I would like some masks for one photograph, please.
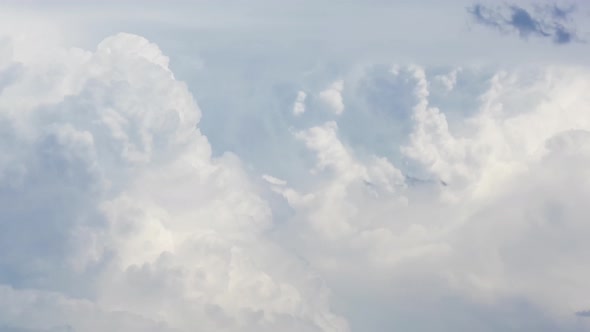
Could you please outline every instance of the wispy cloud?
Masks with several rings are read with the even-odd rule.
[[[557,5],[541,7],[538,7],[533,10],[528,9],[515,5],[506,5],[498,7],[491,7],[480,4],[476,4],[466,9],[477,23],[486,26],[496,29],[503,33],[517,33],[520,38],[526,39],[531,36],[551,39],[556,44],[566,44],[582,40],[576,34],[571,17],[576,8],[574,6],[566,7],[561,7]]]

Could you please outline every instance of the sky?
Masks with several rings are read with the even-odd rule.
[[[50,1],[0,1],[0,285],[0,332],[196,331],[201,332],[564,331],[590,331],[590,221],[590,95],[590,19],[590,5],[584,1],[450,1],[336,0]]]

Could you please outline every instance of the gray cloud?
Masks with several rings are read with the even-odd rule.
[[[581,317],[590,317],[590,310],[582,310],[584,311],[579,311],[575,313],[576,316]]]
[[[562,7],[555,5],[548,7],[538,7],[533,10],[529,10],[516,5],[506,5],[502,7],[491,7],[480,4],[476,4],[466,9],[477,23],[486,26],[496,29],[503,33],[517,33],[521,39],[526,39],[531,36],[550,39],[556,44],[566,44],[581,40],[576,34],[571,16],[575,11],[575,7]]]
[[[570,15],[576,10],[576,7],[572,5],[567,7],[562,7],[555,5],[553,5],[550,9],[553,18],[557,20],[566,20],[570,19]]]

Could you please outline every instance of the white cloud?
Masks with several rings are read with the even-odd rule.
[[[344,109],[344,105],[342,96],[342,92],[344,87],[344,80],[337,80],[330,85],[327,89],[320,92],[319,96],[320,100],[326,104],[331,112],[337,115],[343,114]]]
[[[269,183],[273,185],[279,186],[283,186],[287,184],[287,182],[283,180],[273,177],[269,175],[263,175],[262,178]]]
[[[305,113],[305,102],[307,95],[304,91],[299,91],[295,102],[293,106],[293,113],[295,116],[299,116]]]
[[[346,305],[354,312],[355,302],[372,301],[396,307],[410,296],[414,305],[410,305],[413,315],[427,299],[452,294],[472,307],[501,306],[504,301],[525,301],[564,329],[576,325],[574,313],[589,307],[585,280],[590,271],[584,268],[585,252],[590,248],[583,239],[589,230],[583,218],[590,212],[582,202],[588,195],[588,138],[590,134],[590,117],[583,110],[589,105],[582,92],[590,87],[590,72],[581,68],[543,68],[496,75],[490,81],[490,90],[481,96],[481,109],[463,123],[450,125],[442,110],[429,105],[429,81],[424,69],[415,65],[401,69],[413,74],[417,102],[413,110],[414,130],[402,152],[435,179],[442,179],[446,184],[431,183],[407,185],[400,171],[388,160],[374,156],[360,159],[338,137],[338,124],[330,121],[295,134],[316,157],[317,164],[312,168],[315,185],[279,189],[295,212],[289,234],[296,238],[293,242],[332,285],[336,293],[351,300]],[[362,293],[351,290],[357,284],[364,284]]]
[[[574,315],[589,310],[587,218],[590,119],[588,113],[589,68],[576,66],[505,66],[505,71],[468,65],[479,62],[466,50],[477,49],[493,57],[530,59],[533,53],[549,61],[569,62],[568,49],[546,49],[532,43],[518,52],[504,44],[467,39],[460,45],[446,45],[466,36],[443,23],[460,22],[449,5],[426,12],[421,8],[353,5],[336,7],[338,24],[316,20],[312,7],[305,7],[306,24],[295,23],[298,12],[280,20],[273,16],[285,7],[253,2],[251,8],[264,8],[246,20],[238,9],[227,18],[225,7],[211,20],[207,6],[185,6],[181,25],[172,7],[166,22],[132,26],[156,37],[171,59],[144,38],[127,34],[108,37],[93,51],[64,47],[63,32],[35,28],[34,21],[0,23],[10,35],[0,42],[0,330],[25,331],[287,331],[491,330],[588,331],[588,320]],[[357,19],[361,10],[376,28],[393,21],[398,28],[337,32],[346,38],[326,38],[325,51],[309,45],[322,36],[335,36],[328,26],[350,28],[345,19]],[[461,71],[431,67],[357,63],[361,59],[382,58],[375,53],[391,58],[462,63]],[[307,114],[296,121],[280,109],[302,114],[318,100],[333,114],[344,114],[343,87],[346,86],[346,114],[334,121],[331,114]],[[427,18],[450,17],[433,25],[437,31],[410,31],[416,12]],[[206,64],[197,75],[179,64],[179,58],[198,51]],[[344,77],[310,99],[300,90],[293,105],[293,93],[302,85],[321,91],[328,77]],[[419,46],[375,52],[385,36]],[[174,77],[194,78],[189,84],[205,104],[202,128],[200,111],[186,85]],[[101,21],[93,35],[122,28]],[[281,21],[261,34],[255,18],[265,23]],[[233,145],[212,138],[237,136],[241,144]],[[198,8],[209,21],[195,20],[190,9]],[[236,52],[235,39],[252,40]],[[174,39],[160,31],[164,25],[176,34]],[[94,43],[88,35],[82,44]],[[149,15],[162,16],[152,8]]]
[[[183,83],[175,80],[168,67],[168,60],[155,45],[136,35],[120,34],[102,41],[94,53],[72,48],[61,50],[58,56],[31,64],[21,59],[22,74],[7,86],[0,97],[0,113],[3,129],[2,159],[0,163],[0,185],[4,202],[0,207],[4,221],[0,224],[5,255],[0,261],[3,278],[4,306],[19,313],[0,316],[0,323],[14,328],[47,329],[69,326],[77,331],[170,329],[181,331],[278,331],[347,331],[346,322],[330,312],[326,290],[320,280],[302,263],[264,234],[272,225],[271,212],[242,168],[238,158],[230,154],[212,158],[209,143],[196,126],[200,118],[200,110]],[[35,307],[30,297],[43,299],[43,307]],[[30,290],[26,292],[10,288],[13,283]]]

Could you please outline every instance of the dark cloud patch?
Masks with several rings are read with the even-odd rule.
[[[562,26],[558,26],[555,31],[554,40],[556,43],[561,44],[565,44],[570,43],[575,36],[574,34],[566,29]]]
[[[507,22],[509,25],[517,29],[521,37],[527,37],[530,35],[539,35],[545,37],[551,36],[548,32],[544,31],[544,27],[542,26],[541,22],[532,17],[530,13],[526,10],[522,8],[515,6],[511,6],[511,14],[510,18]]]
[[[590,317],[590,310],[585,310],[583,311],[579,311],[575,313],[576,316],[581,317]]]
[[[520,38],[527,39],[531,36],[551,39],[555,44],[567,44],[576,41],[581,41],[576,34],[571,17],[575,11],[575,7],[561,7],[556,5],[537,8],[530,10],[514,5],[507,5],[499,7],[490,7],[480,4],[476,4],[466,9],[477,23],[486,26],[496,29],[503,33],[517,33]]]

